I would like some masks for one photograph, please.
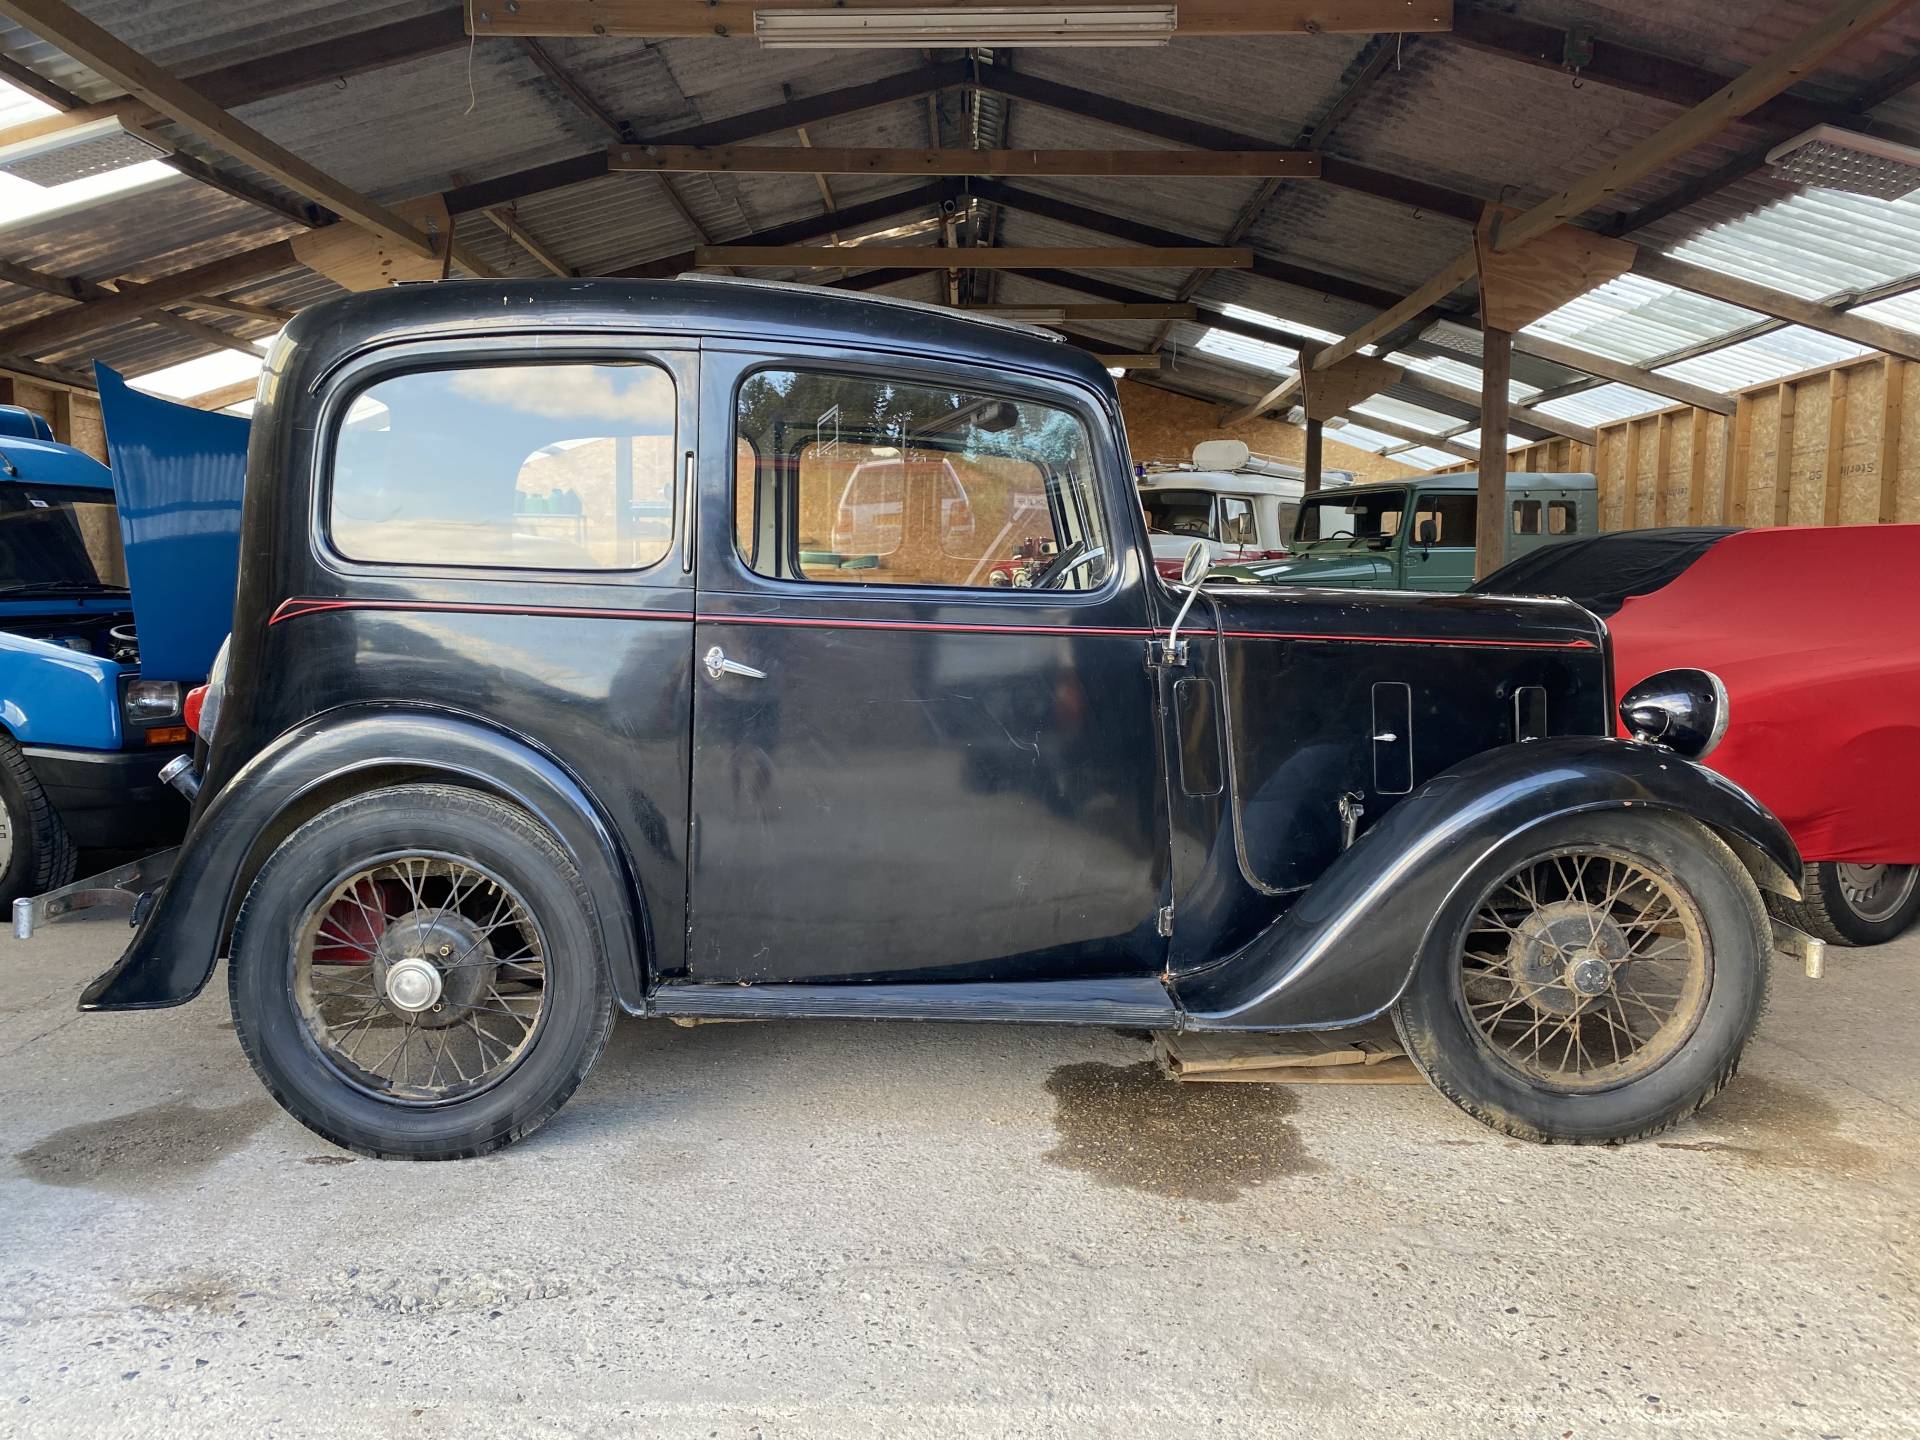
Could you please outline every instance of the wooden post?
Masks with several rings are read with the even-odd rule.
[[[1897,520],[1898,500],[1898,466],[1900,451],[1903,388],[1905,361],[1889,354],[1885,360],[1882,427],[1878,459],[1880,488],[1878,518],[1880,523],[1893,523]]]
[[[1849,375],[1846,370],[1836,368],[1829,375],[1829,410],[1827,448],[1823,472],[1823,500],[1822,523],[1829,526],[1841,524],[1843,492],[1842,459],[1846,436]]]
[[[1483,330],[1483,360],[1478,485],[1478,512],[1475,577],[1483,578],[1503,563],[1507,528],[1506,478],[1511,332],[1497,329]]]
[[[1308,495],[1322,489],[1324,441],[1323,433],[1324,421],[1309,417],[1306,422],[1304,489]]]
[[[1790,524],[1791,510],[1794,427],[1797,398],[1794,385],[1789,381],[1778,385],[1778,417],[1774,477],[1773,514],[1771,524],[1778,526]]]

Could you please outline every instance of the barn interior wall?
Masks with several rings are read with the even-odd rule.
[[[1132,457],[1136,463],[1189,464],[1196,442],[1213,439],[1240,439],[1254,452],[1295,464],[1304,463],[1305,435],[1303,428],[1275,420],[1257,419],[1222,428],[1219,423],[1222,410],[1216,404],[1125,379],[1117,384]],[[1325,438],[1324,463],[1326,469],[1351,471],[1358,480],[1385,480],[1418,474],[1420,469],[1342,444],[1328,431]]]
[[[1599,477],[1601,526],[1612,530],[1667,525],[1828,525],[1920,522],[1920,440],[1903,412],[1917,403],[1913,361],[1878,354],[1739,392],[1732,417],[1683,406],[1601,426],[1593,447],[1566,440],[1542,442],[1512,452],[1511,469],[1568,472],[1591,470]]]

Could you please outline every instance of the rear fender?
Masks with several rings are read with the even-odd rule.
[[[1663,750],[1623,740],[1575,737],[1502,746],[1435,777],[1399,804],[1334,862],[1284,917],[1239,952],[1179,983],[1179,1002],[1186,1028],[1225,1030],[1320,1028],[1361,1022],[1383,1012],[1400,996],[1429,940],[1465,893],[1512,843],[1540,824],[1578,813],[1644,806],[1690,816],[1726,840],[1763,889],[1796,894],[1800,856],[1781,824],[1733,781]]]
[[[246,886],[269,853],[297,824],[342,798],[388,784],[427,781],[466,785],[519,805],[549,829],[566,849],[587,885],[617,996],[630,1011],[645,1004],[645,956],[652,953],[643,902],[614,832],[583,787],[551,757],[518,739],[464,716],[413,708],[355,707],[320,716],[278,738],[244,765],[196,815],[171,879],[118,962],[89,985],[80,1000],[83,1011],[158,1008],[189,1002],[206,986]]]

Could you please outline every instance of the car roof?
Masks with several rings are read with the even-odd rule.
[[[54,442],[15,436],[0,437],[0,453],[7,463],[0,465],[0,483],[23,485],[36,484],[81,487],[110,490],[112,483],[110,471],[99,461],[79,450]]]
[[[1506,477],[1507,490],[1597,490],[1597,478],[1592,472],[1509,472]],[[1392,488],[1416,483],[1424,490],[1477,491],[1479,481],[1478,472],[1413,475],[1404,479],[1365,481],[1342,489],[1362,492],[1374,488]]]
[[[1035,326],[933,305],[812,285],[694,276],[665,280],[579,279],[460,280],[398,286],[336,298],[305,309],[283,332],[286,343],[318,350],[317,364],[375,343],[446,333],[524,329],[602,330],[749,340],[776,348],[787,342],[917,351],[937,358],[1051,374],[1114,394],[1112,378],[1094,356]]]
[[[1138,483],[1142,490],[1171,490],[1188,489],[1212,492],[1219,491],[1236,494],[1271,494],[1294,497],[1300,492],[1303,482],[1299,479],[1251,473],[1195,471],[1151,471]]]

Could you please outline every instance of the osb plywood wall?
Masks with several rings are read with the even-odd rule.
[[[1877,355],[1742,391],[1732,418],[1683,406],[1599,428],[1594,448],[1559,439],[1512,452],[1512,470],[1593,471],[1599,478],[1602,527],[1611,530],[1687,524],[1784,525],[1920,523],[1920,436],[1903,412],[1920,403],[1920,384],[1911,361]]]
[[[20,405],[45,417],[53,428],[55,438],[80,450],[105,463],[107,459],[104,432],[97,397],[89,393],[55,385],[30,377],[13,375],[0,369],[0,404]]]
[[[1261,419],[1226,428],[1219,427],[1220,409],[1217,405],[1123,379],[1117,386],[1134,462],[1190,463],[1195,443],[1211,439],[1240,439],[1254,452],[1299,465],[1304,462],[1305,430],[1283,422]],[[1360,480],[1396,479],[1421,472],[1417,469],[1338,443],[1330,430],[1325,437],[1323,462],[1326,469],[1351,471]]]

